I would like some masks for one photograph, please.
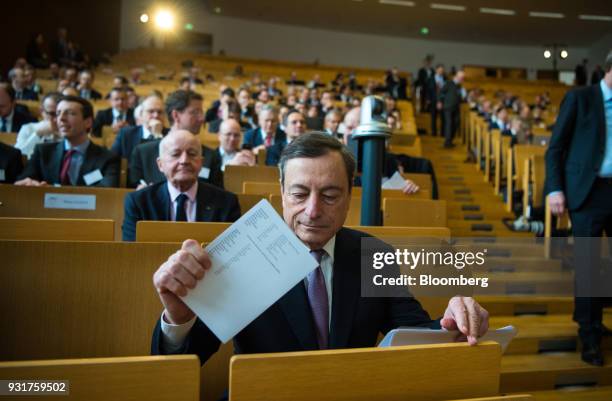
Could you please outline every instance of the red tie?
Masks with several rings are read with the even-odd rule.
[[[265,139],[265,143],[264,144],[266,148],[272,146],[272,141],[273,137],[272,134],[268,133]]]
[[[74,149],[70,149],[65,153],[60,172],[60,181],[62,185],[71,185],[69,174],[69,171],[71,163],[71,159],[72,155],[76,152]]]

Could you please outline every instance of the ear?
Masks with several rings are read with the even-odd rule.
[[[156,160],[159,171],[163,173],[163,163],[160,156]]]
[[[86,118],[84,122],[85,122],[86,132],[90,132],[91,128],[92,130],[93,121],[92,117],[87,117],[89,118]]]

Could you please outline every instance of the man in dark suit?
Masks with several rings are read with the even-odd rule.
[[[429,104],[429,100],[427,96],[426,88],[426,84],[429,78],[433,76],[435,73],[434,69],[431,67],[432,63],[433,57],[432,55],[427,55],[423,62],[423,66],[418,70],[417,74],[417,78],[415,82],[415,88],[420,90],[420,108],[421,112],[425,112]],[[431,107],[435,107],[435,104],[431,104]]]
[[[231,101],[235,101],[235,93],[233,89],[228,87],[224,87],[221,91],[219,100],[214,101],[210,108],[206,110],[205,118],[205,122],[209,123],[221,117],[221,107]]]
[[[117,187],[119,183],[119,176],[120,164],[119,157],[112,152],[96,145],[89,140],[88,133],[92,125],[93,109],[89,102],[73,95],[60,98],[57,108],[58,129],[63,140],[55,143],[43,143],[36,146],[33,155],[16,185],[36,186],[57,184],[79,186]]]
[[[174,221],[227,222],[232,222],[240,218],[240,209],[237,197],[233,194],[206,183],[198,180],[198,175],[202,167],[202,156],[198,139],[187,130],[174,130],[160,141],[160,156],[158,160],[159,169],[163,172],[166,180],[127,195],[125,202],[124,221],[122,227],[124,241],[134,241],[136,237],[136,223],[141,220]]]
[[[27,86],[24,69],[16,67],[10,70],[8,76],[15,91],[15,100],[38,100],[38,94]]]
[[[229,119],[233,119],[239,122],[242,131],[250,130],[250,126],[247,122],[243,122],[241,118],[241,109],[239,103],[232,100],[227,103],[221,106],[221,117],[215,120],[211,121],[208,125],[208,132],[216,134],[219,132],[221,124],[225,121]]]
[[[22,161],[21,152],[17,149],[0,142],[0,183],[6,183],[10,184],[14,183],[17,178],[21,173],[23,169],[23,165]]]
[[[573,233],[575,237],[575,304],[574,319],[579,325],[579,334],[582,344],[582,359],[590,364],[602,366],[604,362],[600,345],[602,336],[611,334],[602,324],[602,308],[610,304],[612,292],[610,281],[602,276],[599,248],[599,242],[588,237],[601,237],[604,231],[609,239],[612,235],[612,51],[605,62],[605,77],[596,85],[576,89],[567,93],[561,105],[546,155],[546,178],[545,191],[548,195],[549,206],[553,214],[560,215],[567,209],[571,217]]]
[[[460,70],[457,71],[452,80],[447,81],[439,92],[439,97],[437,105],[438,109],[442,111],[444,124],[443,131],[445,139],[444,146],[446,148],[454,147],[452,141],[456,131],[460,125],[460,107],[463,97],[463,91],[461,85],[464,78],[464,72]]]
[[[277,166],[280,160],[282,152],[289,143],[306,133],[307,124],[305,116],[300,112],[294,109],[292,109],[285,115],[283,123],[286,130],[286,141],[278,141],[268,148],[267,147],[266,161],[266,165],[271,166]]]
[[[347,148],[329,135],[314,133],[300,136],[286,148],[280,163],[284,221],[301,241],[310,249],[319,266],[234,337],[236,353],[284,352],[310,350],[367,347],[374,347],[380,334],[401,326],[414,326],[460,330],[472,345],[487,331],[488,313],[471,298],[453,297],[442,320],[432,320],[416,299],[409,297],[361,297],[361,241],[367,234],[342,227],[348,212],[355,162]],[[206,280],[205,271],[210,268],[210,258],[196,241],[186,240],[180,251],[159,267],[153,278],[158,294],[165,309],[154,331],[151,351],[156,354],[186,353],[198,355],[203,364],[219,349],[220,341],[206,325],[180,300],[201,280]]]
[[[79,83],[77,89],[79,92],[79,96],[87,100],[98,100],[102,99],[102,94],[94,89],[92,88],[94,77],[92,72],[87,70],[83,70],[79,75]]]
[[[192,91],[178,90],[168,95],[166,102],[166,112],[171,125],[171,130],[186,130],[196,135],[200,132],[203,122],[203,114],[202,107],[203,99],[201,95]],[[165,177],[159,170],[157,162],[159,155],[159,140],[139,144],[133,150],[128,170],[128,186],[140,189],[145,186],[164,181]],[[199,174],[199,178],[210,184],[223,188],[223,179],[221,169],[221,160],[217,153],[212,149],[202,145],[203,166]]]
[[[10,84],[4,83],[0,83],[0,132],[19,132],[19,131],[23,125],[37,121],[29,113],[26,107],[16,104],[15,99],[15,91]]]
[[[135,124],[133,109],[128,108],[128,102],[126,90],[119,88],[113,88],[110,93],[109,101],[112,107],[98,111],[94,120],[93,125],[92,134],[97,137],[101,137],[103,126],[112,126],[113,132],[118,133],[120,129],[128,125],[133,127]]]
[[[278,114],[276,108],[270,104],[263,106],[258,115],[258,120],[259,128],[250,130],[245,133],[243,144],[249,145],[256,154],[259,150],[259,149],[272,147],[274,144],[286,142],[286,134],[278,126]]]
[[[141,103],[141,118],[142,124],[135,126],[125,126],[119,132],[111,148],[111,150],[123,158],[127,159],[129,164],[132,153],[135,147],[142,143],[159,139],[169,131],[163,127],[162,121],[164,110],[164,105],[162,100],[156,95],[150,95]]]
[[[442,116],[442,121],[441,126],[444,127],[443,114],[439,112],[437,107],[438,95],[446,82],[446,79],[444,73],[444,67],[442,64],[438,64],[435,70],[435,74],[427,79],[425,89],[426,97],[433,107],[430,107],[431,119],[431,136],[438,136],[438,116]]]

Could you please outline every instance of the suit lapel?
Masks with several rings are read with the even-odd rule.
[[[81,168],[80,168],[77,180],[77,185],[84,185],[85,183],[83,177],[84,174],[94,170],[96,160],[96,156],[99,152],[98,146],[91,142],[90,142],[86,150]]]
[[[306,290],[303,281],[302,280],[281,298],[278,303],[286,318],[291,328],[298,340],[303,350],[315,350],[319,349],[311,310],[308,301]]]
[[[60,173],[63,160],[64,152],[64,140],[60,140],[56,145],[53,151],[53,154],[50,160],[49,172],[50,176],[51,174],[49,182],[52,183],[60,183]]]
[[[208,202],[207,195],[204,186],[202,182],[198,182],[198,188],[196,196],[196,221],[201,222],[213,221],[213,215],[214,211],[210,204],[213,202]]]
[[[345,229],[341,229],[336,236],[334,255],[332,305],[329,344],[329,348],[346,348],[353,324],[353,320],[356,310],[357,302],[360,296],[360,254],[361,244],[359,238],[352,238]]]
[[[595,92],[593,97],[595,104],[594,104],[596,112],[597,118],[597,127],[598,139],[602,142],[600,142],[605,148],[606,138],[606,131],[605,112],[603,100],[603,94],[599,85],[600,84],[591,86]]]
[[[170,197],[167,186],[167,182],[164,182],[159,185],[156,194],[156,198],[160,206],[159,210],[161,211],[161,216],[159,216],[159,221],[171,221],[171,214],[170,209],[172,205],[171,204]]]

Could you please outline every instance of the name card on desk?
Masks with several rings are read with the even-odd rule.
[[[44,202],[44,208],[55,209],[89,210],[96,210],[96,195],[67,194],[51,193],[45,193]]]

